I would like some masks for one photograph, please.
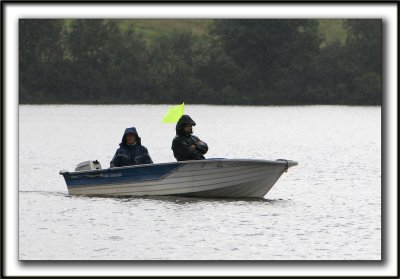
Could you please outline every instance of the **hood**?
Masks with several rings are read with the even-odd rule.
[[[126,145],[126,135],[131,133],[136,135],[137,139],[137,142],[140,146],[141,144],[141,138],[139,136],[135,127],[129,127],[131,128],[126,128],[121,141],[120,145]]]
[[[186,124],[190,124],[194,126],[196,125],[196,124],[192,118],[188,115],[182,115],[178,121],[176,125],[176,131],[177,135],[185,135],[184,131],[183,130]]]

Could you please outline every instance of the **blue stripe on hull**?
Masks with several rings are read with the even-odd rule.
[[[180,163],[175,163],[171,164],[165,164],[161,165],[155,164],[142,165],[133,167],[114,168],[94,171],[66,173],[63,174],[67,185],[69,187],[84,185],[88,186],[93,185],[103,185],[117,183],[135,182],[157,180],[172,172],[182,164]]]

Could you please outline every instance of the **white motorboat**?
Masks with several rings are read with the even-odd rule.
[[[284,172],[299,163],[289,160],[279,159],[274,161],[250,159],[207,159],[202,160],[140,165],[102,169],[97,161],[89,161],[81,163],[74,172],[61,171],[67,185],[69,194],[74,195],[103,196],[147,196],[170,195],[179,195],[195,197],[222,198],[260,198],[265,196]]]

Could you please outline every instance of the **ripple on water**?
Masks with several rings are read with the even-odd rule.
[[[116,198],[75,196],[69,195],[64,181],[58,172],[63,169],[73,169],[77,163],[93,158],[107,166],[121,138],[121,132],[129,125],[137,125],[143,141],[155,162],[175,161],[171,153],[170,144],[175,131],[171,125],[160,125],[160,119],[169,106],[19,106],[19,129],[32,137],[21,137],[19,144],[19,193],[18,197],[19,215],[19,257],[25,259],[141,260],[158,259],[211,260],[215,259],[236,260],[336,260],[381,259],[381,164],[381,129],[380,107],[313,106],[309,107],[267,107],[191,106],[190,111],[197,123],[195,134],[206,140],[210,147],[208,157],[251,158],[269,159],[284,158],[297,160],[300,165],[285,172],[264,199],[206,199],[179,197],[128,197]],[[237,126],[242,135],[253,135],[257,130],[257,136],[237,137]],[[135,119],[134,123],[128,123],[126,119]],[[219,116],[222,121],[215,121],[215,115]],[[221,145],[221,134],[225,140]],[[157,129],[157,137],[152,136]]]

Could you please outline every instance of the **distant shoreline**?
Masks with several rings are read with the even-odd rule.
[[[282,107],[286,106],[290,107],[297,106],[343,106],[356,107],[354,106],[382,107],[382,105],[380,104],[373,105],[359,104],[305,104],[247,104],[243,105],[233,104],[218,104],[196,103],[187,104],[187,105],[194,106],[200,106],[204,105],[211,106],[229,106],[252,107]],[[108,105],[162,105],[167,105],[172,106],[177,104],[167,103],[20,103],[17,105],[41,105],[45,106],[50,105],[85,105],[90,106],[103,105],[107,106]]]
[[[203,21],[171,20],[142,20],[138,21],[95,19],[76,19],[67,21],[60,19],[20,19],[19,24],[19,46],[18,101],[24,104],[179,104],[183,102],[193,104],[266,106],[330,105],[373,106],[382,104],[382,19],[335,19],[324,21],[313,19],[219,19]]]

